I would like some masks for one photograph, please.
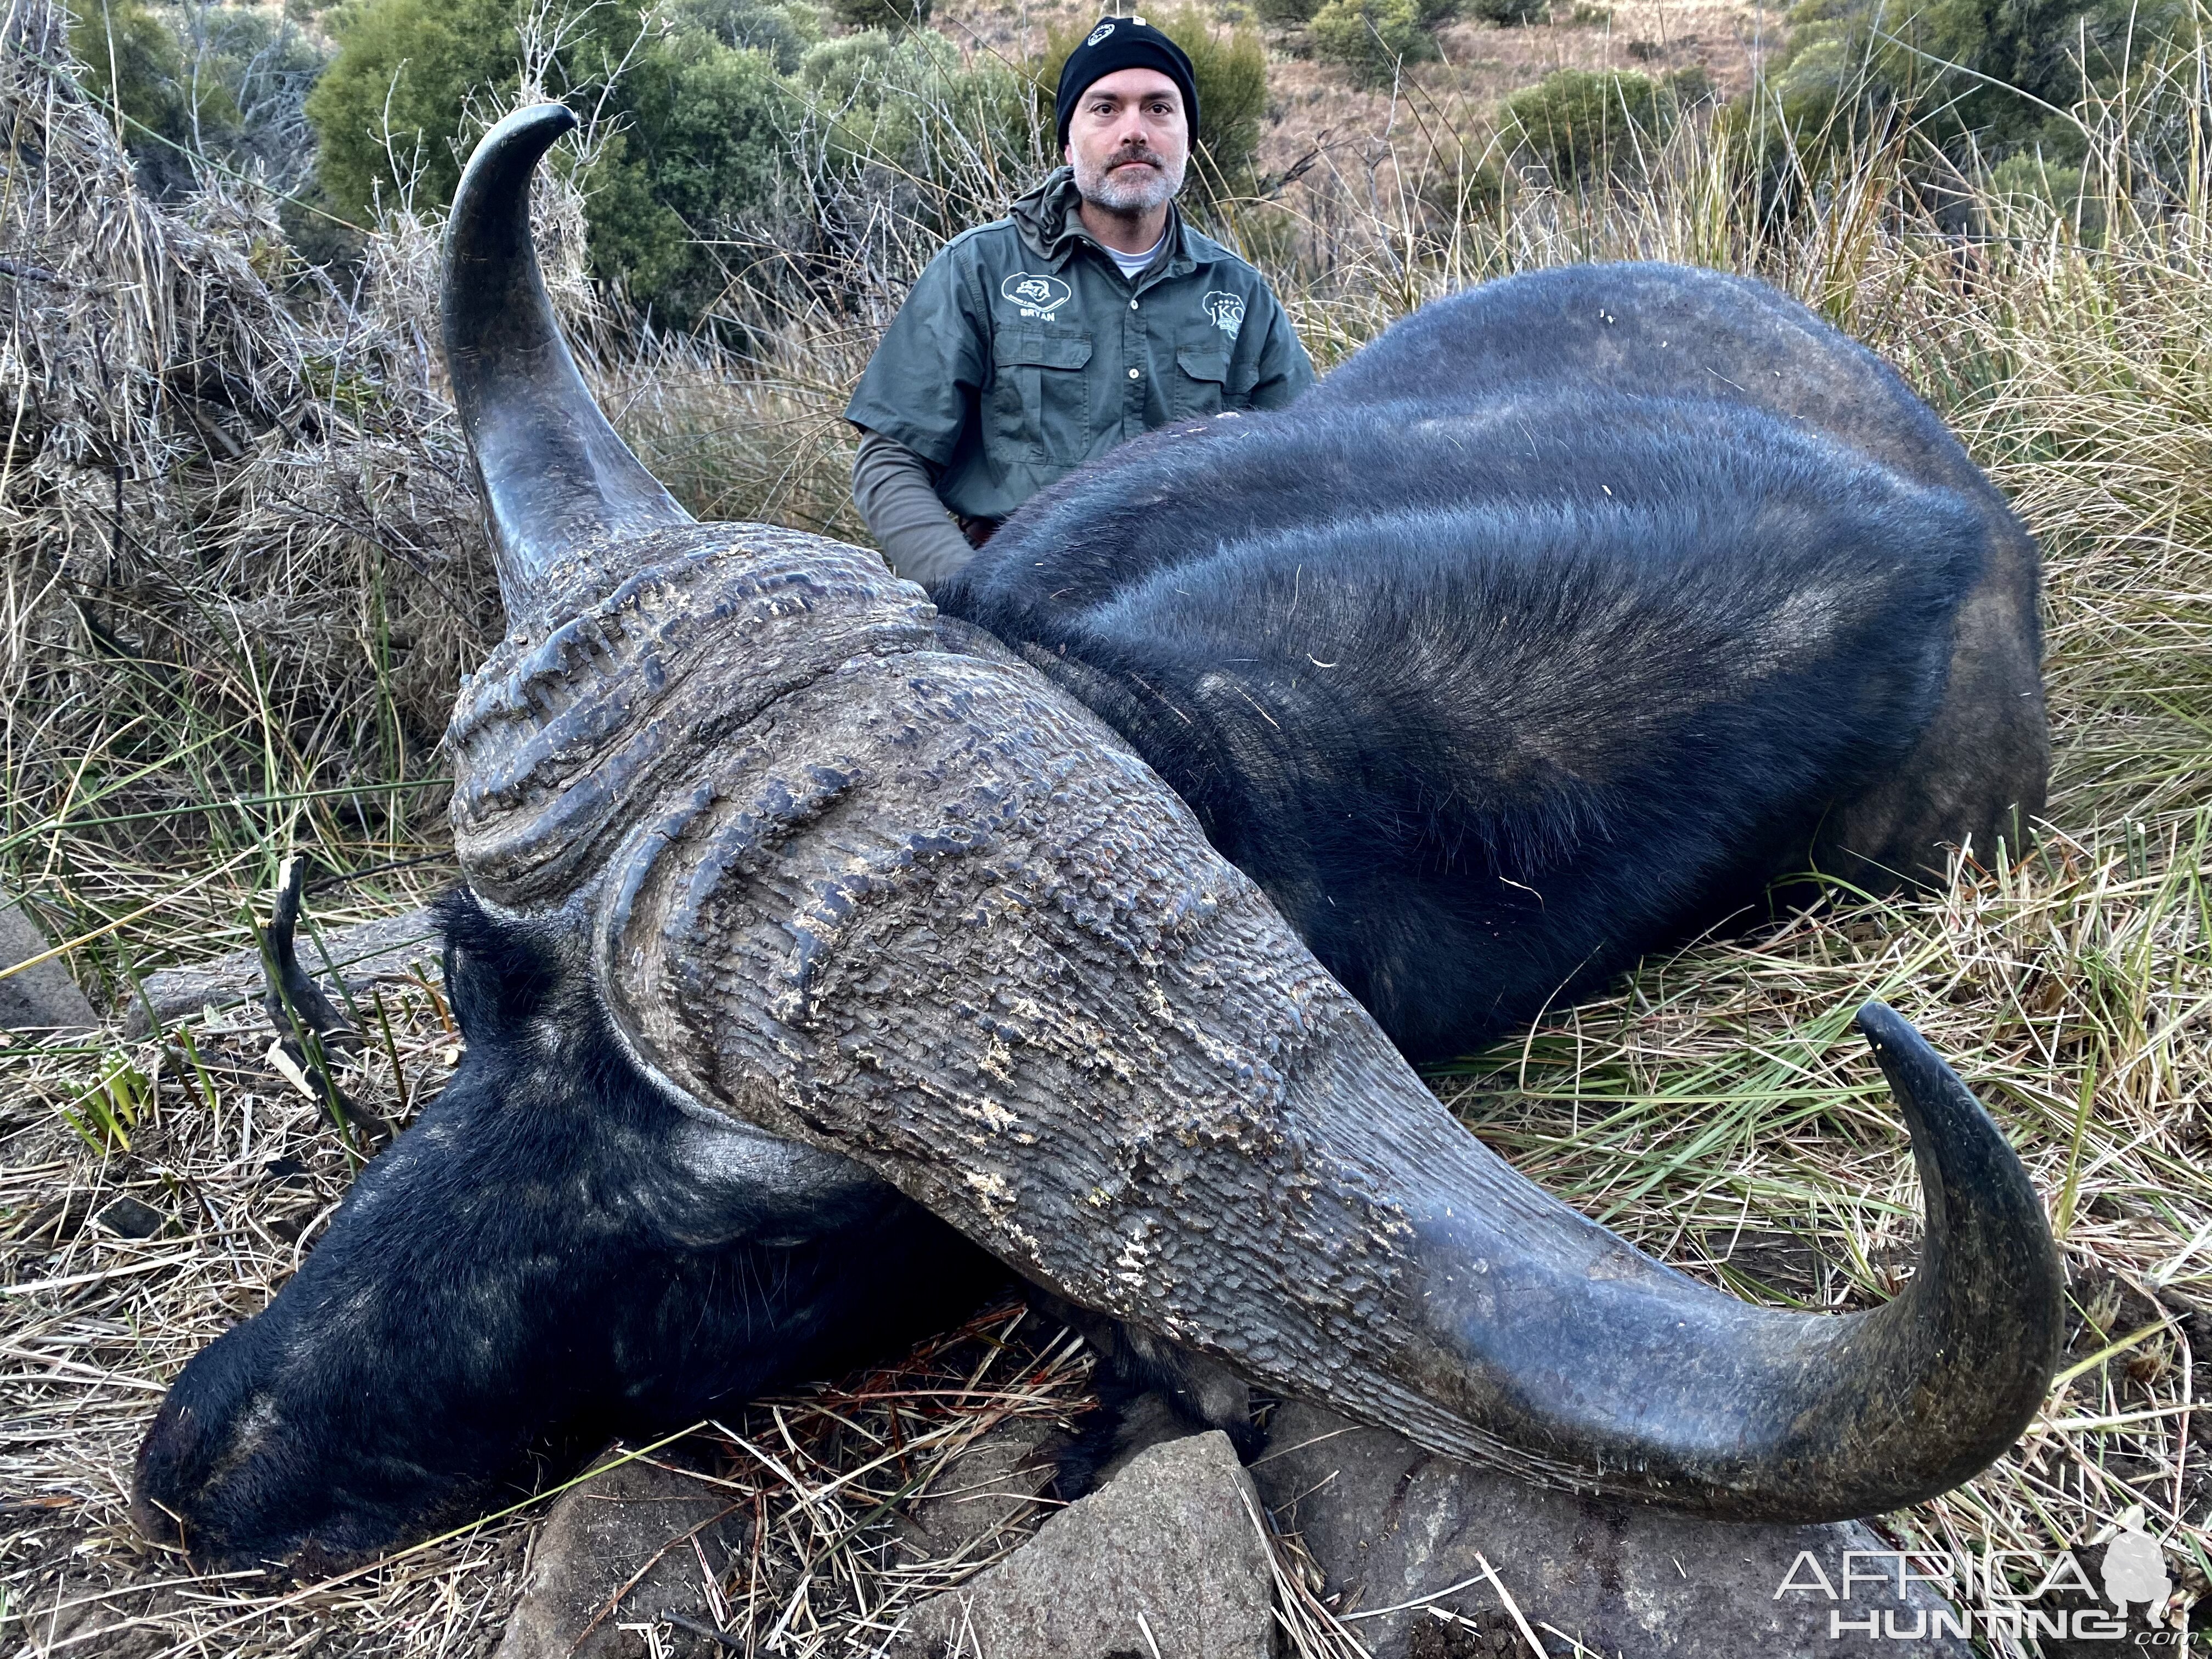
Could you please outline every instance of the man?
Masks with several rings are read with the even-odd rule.
[[[873,356],[845,414],[863,433],[853,476],[855,500],[880,549],[899,573],[930,586],[952,575],[1003,519],[1040,489],[1132,436],[1179,419],[1287,404],[1312,382],[1312,368],[1283,310],[1255,270],[1185,223],[1175,206],[1200,114],[1191,64],[1181,47],[1139,17],[1103,18],[1066,60],[1056,97],[1058,137],[1066,164],[1013,204],[1008,218],[969,230],[948,244],[925,270]]]

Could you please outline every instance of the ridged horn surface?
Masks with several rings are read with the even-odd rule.
[[[1984,1467],[2029,1422],[2051,1375],[2060,1334],[2057,1266],[2039,1200],[1994,1125],[1907,1026],[1883,1011],[1865,1017],[1911,1126],[1929,1192],[1928,1245],[1912,1285],[1881,1310],[1841,1318],[1759,1310],[1668,1270],[1520,1177],[1454,1120],[1247,878],[1216,855],[1182,804],[1110,734],[1023,665],[911,650],[848,660],[700,757],[616,853],[598,912],[598,967],[620,1025],[681,1086],[764,1127],[857,1158],[1025,1274],[1065,1296],[1206,1352],[1278,1392],[1322,1400],[1431,1446],[1547,1478],[1747,1518],[1814,1520],[1876,1512],[1940,1492]]]
[[[694,522],[623,444],[589,393],[556,320],[530,234],[529,179],[537,162],[556,140],[579,125],[573,112],[557,103],[517,110],[489,131],[473,153],[457,189],[447,231],[441,324],[455,402],[469,441],[490,525],[501,592],[511,623],[529,629],[557,607],[551,568],[581,550]]]
[[[1064,1296],[1224,1359],[1251,1379],[1527,1474],[1743,1518],[1816,1520],[1876,1512],[1940,1492],[1984,1467],[2027,1424],[2050,1380],[2060,1338],[2058,1262],[2034,1191],[1990,1118],[1908,1025],[1879,1007],[1861,1015],[1911,1127],[1928,1198],[1928,1237],[1917,1277],[1887,1306],[1841,1318],[1755,1310],[1668,1269],[1521,1178],[1454,1120],[1250,881],[1213,851],[1186,805],[1108,727],[986,636],[944,645],[925,596],[860,549],[754,525],[666,527],[623,549],[621,581],[592,581],[543,638],[513,635],[465,690],[454,720],[457,845],[472,886],[491,903],[584,933],[599,994],[635,1054],[678,1088],[760,1127],[860,1160],[1025,1274]]]

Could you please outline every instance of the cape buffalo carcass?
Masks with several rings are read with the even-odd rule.
[[[464,893],[447,903],[447,973],[469,1050],[448,1090],[362,1176],[301,1270],[270,1306],[188,1364],[163,1403],[137,1463],[138,1524],[211,1560],[322,1563],[367,1553],[482,1506],[533,1443],[690,1416],[939,1316],[1000,1262],[1188,1377],[1237,1377],[1391,1425],[1437,1451],[1725,1516],[1821,1519],[1884,1510],[1966,1480],[2013,1440],[2044,1395],[2060,1335],[2057,1261],[2033,1190],[1992,1122],[1910,1026],[1876,1005],[1860,1016],[1911,1128],[1929,1217],[1919,1271],[1885,1307],[1838,1318],[1753,1309],[1662,1267],[1518,1177],[1438,1107],[1402,1055],[1479,1036],[1562,982],[1659,944],[1815,853],[1910,868],[2040,796],[2032,548],[1948,436],[1867,354],[1760,288],[1642,266],[1519,279],[1418,313],[1288,412],[1157,436],[1038,501],[946,599],[957,621],[861,549],[755,525],[697,525],[645,473],[594,407],[553,322],[527,232],[529,173],[573,118],[549,105],[501,123],[469,163],[449,228],[445,328],[458,405],[475,453],[513,631],[461,694],[450,734]]]

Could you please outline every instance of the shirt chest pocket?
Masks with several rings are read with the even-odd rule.
[[[1176,419],[1207,416],[1226,410],[1249,410],[1255,374],[1250,367],[1235,365],[1230,342],[1217,336],[1216,339],[1178,347],[1170,412]]]
[[[1089,450],[1091,422],[1088,367],[1094,347],[1090,336],[1011,331],[1000,333],[994,342],[994,374],[990,401],[992,436],[1004,456],[1065,466],[1078,465]]]

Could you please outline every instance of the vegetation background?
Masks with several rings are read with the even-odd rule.
[[[286,857],[307,860],[319,926],[408,909],[451,879],[439,738],[455,686],[501,625],[430,327],[439,216],[469,143],[517,99],[559,95],[587,118],[539,208],[557,300],[617,423],[693,511],[856,535],[842,402],[908,282],[949,232],[995,213],[1046,167],[1046,88],[1090,12],[1055,0],[885,1],[349,0],[343,5],[0,0],[0,886],[21,896],[111,1024],[84,1040],[0,1047],[0,1639],[21,1654],[487,1652],[512,1600],[533,1508],[325,1586],[198,1579],[143,1549],[123,1518],[131,1456],[159,1390],[190,1353],[281,1285],[334,1206],[362,1147],[274,1066],[258,1012],[225,1008],[134,1038],[124,1022],[148,972],[243,945]],[[1917,1189],[1893,1115],[1847,1023],[1865,996],[1891,1000],[1951,1054],[2003,1119],[2051,1205],[2075,1299],[2063,1383],[2015,1451],[1967,1488],[1882,1522],[1894,1540],[1973,1555],[2086,1544],[2140,1507],[2201,1626],[2212,1559],[2212,76],[2200,11],[2177,0],[1813,0],[1788,11],[1720,0],[1212,0],[1156,17],[1194,50],[1208,119],[1190,210],[1266,270],[1322,368],[1426,298],[1510,270],[1591,258],[1670,258],[1763,275],[1881,350],[1953,423],[2043,540],[2058,774],[2036,846],[1964,848],[1946,889],[1904,902],[1834,901],[1750,938],[1704,942],[1433,1077],[1440,1095],[1523,1170],[1674,1263],[1762,1302],[1839,1310],[1887,1296],[1912,1258]],[[702,1433],[760,1516],[755,1578],[719,1586],[743,1642],[800,1654],[847,1652],[939,1577],[893,1566],[872,1512],[1006,1416],[1066,1417],[1085,1398],[1082,1356],[1006,1320],[878,1377],[769,1407],[788,1454],[764,1464],[750,1419]],[[372,1037],[343,1081],[354,1098],[402,1121],[437,1090],[459,1052],[428,955],[356,1010]],[[1285,1610],[1297,1652],[1354,1652],[1283,1540]],[[868,1474],[890,1410],[923,1467]]]

